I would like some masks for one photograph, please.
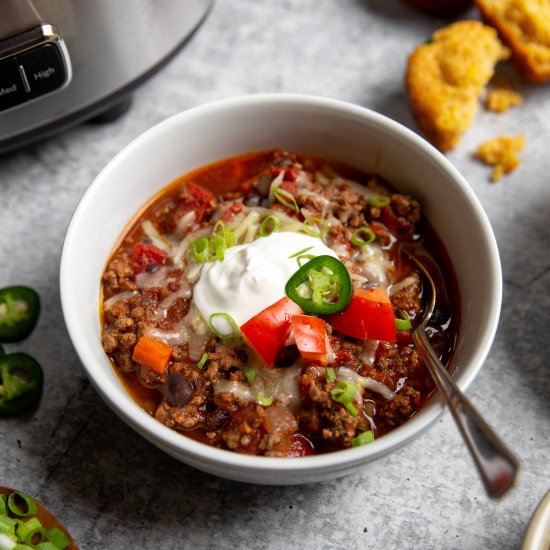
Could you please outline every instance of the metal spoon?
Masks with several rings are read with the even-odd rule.
[[[462,392],[456,385],[445,367],[441,362],[430,344],[426,334],[426,328],[435,308],[436,298],[436,287],[433,279],[421,262],[407,251],[407,256],[418,266],[428,284],[431,295],[423,318],[412,334],[413,340],[438,388],[443,395],[462,436],[474,460],[488,495],[492,498],[497,499],[505,495],[514,484],[518,476],[520,469],[519,463],[510,451],[485,421]]]

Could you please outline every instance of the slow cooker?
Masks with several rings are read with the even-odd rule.
[[[94,117],[109,119],[123,111],[128,104],[131,91],[166,63],[183,45],[204,19],[210,8],[211,0],[3,0],[0,19],[0,154]]]

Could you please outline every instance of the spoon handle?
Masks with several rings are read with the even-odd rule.
[[[520,470],[519,463],[502,441],[483,419],[474,407],[454,382],[424,335],[415,331],[412,336],[415,344],[421,353],[431,374],[444,397],[465,442],[473,458],[479,472],[488,495],[494,499],[500,498],[514,485]]]

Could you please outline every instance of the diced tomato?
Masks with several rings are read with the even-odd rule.
[[[396,332],[396,340],[399,344],[404,345],[408,345],[413,344],[412,332],[409,330],[401,330]]]
[[[351,356],[350,352],[343,350],[337,350],[335,353],[335,359],[334,361],[335,365],[338,365],[345,362],[351,361]]]
[[[300,170],[297,166],[291,166],[289,167],[272,167],[271,170],[272,175],[274,178],[284,171],[283,181],[283,185],[285,185],[296,180]],[[295,194],[296,190],[296,186],[292,185],[291,187],[282,187],[286,190],[294,194]]]
[[[294,315],[299,315],[303,313],[300,307],[286,296],[274,304],[266,308],[246,322],[240,327],[241,333],[247,344],[256,352],[259,357],[268,367],[272,367],[278,352],[285,344],[289,336],[291,324],[291,317]]]
[[[284,190],[296,197],[297,192],[297,188],[295,183],[292,181],[283,181],[280,185],[279,187]]]
[[[213,194],[209,191],[203,187],[199,185],[192,182],[188,182],[182,190],[181,196],[184,200],[188,201],[192,201],[199,205],[210,206],[215,198]]]
[[[350,305],[341,312],[325,317],[326,321],[334,328],[342,333],[355,338],[361,339],[380,340],[392,342],[396,341],[396,335],[394,309],[385,288],[378,287],[369,289],[355,289]]]
[[[314,455],[315,453],[314,447],[311,441],[303,435],[299,433],[296,433],[291,436],[291,443],[288,451],[287,456],[292,457],[300,457]]]
[[[132,262],[135,272],[140,273],[150,268],[164,265],[168,258],[168,254],[151,243],[139,242],[133,246]]]
[[[230,204],[226,209],[222,215],[220,219],[225,222],[229,221],[236,215],[240,214],[244,210],[244,206],[243,202],[239,200],[240,201],[235,201]]]
[[[180,200],[173,217],[173,225],[186,214],[191,211],[195,212],[195,218],[192,223],[200,224],[203,220],[208,210],[214,201],[215,199],[214,195],[209,191],[203,187],[189,181],[182,190]]]
[[[400,233],[408,233],[414,231],[414,225],[405,218],[401,216],[396,215],[390,208],[384,207],[381,211],[381,221],[388,227]]]
[[[291,328],[299,351],[302,357],[307,360],[316,361],[323,365],[328,364],[328,357],[329,345],[325,325],[325,321],[317,317],[306,315],[295,315],[291,317]]]

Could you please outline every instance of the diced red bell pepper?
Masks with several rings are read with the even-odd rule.
[[[392,342],[396,341],[395,316],[393,307],[385,288],[381,287],[366,289],[355,289],[350,305],[341,312],[325,317],[326,321],[334,328],[340,332],[353,338],[388,341]]]
[[[303,358],[310,361],[316,361],[323,365],[328,364],[328,359],[329,345],[325,325],[325,321],[317,317],[306,315],[295,315],[291,317],[291,327],[298,350]]]
[[[138,242],[133,246],[132,263],[135,272],[140,273],[147,270],[148,268],[160,266],[164,265],[169,257],[167,253],[150,243]]]
[[[241,333],[246,342],[257,354],[267,367],[272,367],[278,352],[285,344],[289,336],[291,324],[291,317],[294,315],[299,315],[303,313],[300,307],[286,296],[260,312],[242,325],[240,328]]]

